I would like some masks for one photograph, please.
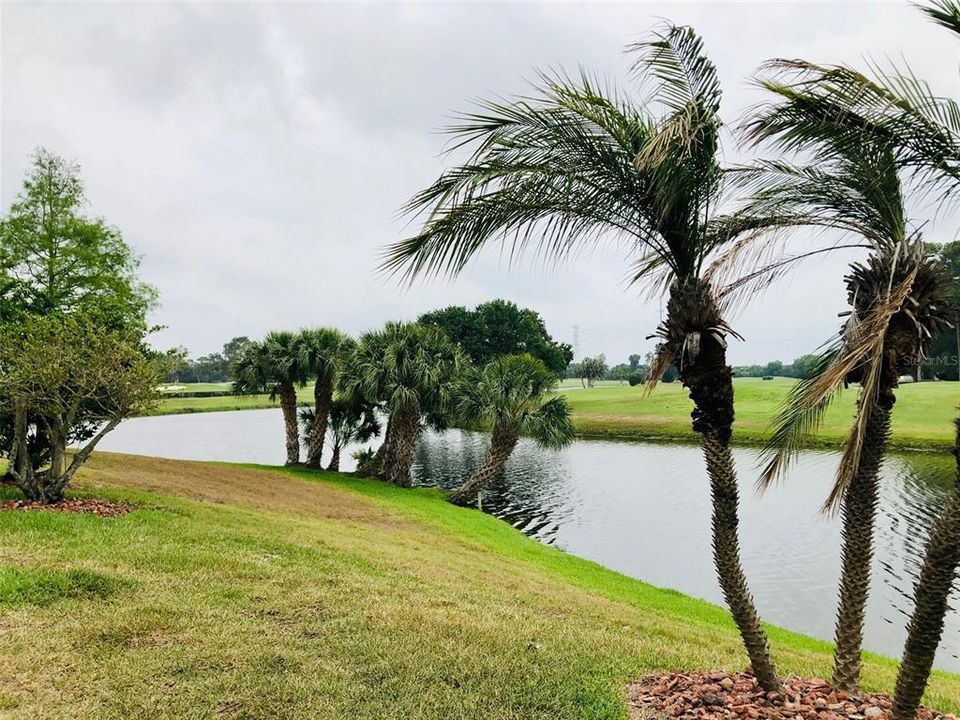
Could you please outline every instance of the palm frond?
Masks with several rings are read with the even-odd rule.
[[[824,413],[839,393],[840,385],[831,394],[810,399],[811,386],[817,379],[829,371],[836,361],[840,348],[839,342],[835,342],[820,353],[808,376],[793,386],[784,400],[773,424],[773,431],[761,454],[766,461],[757,484],[762,492],[784,475],[792,461],[803,446],[803,442],[819,428]]]
[[[937,24],[949,30],[955,34],[960,36],[960,6],[952,0],[933,0],[927,5],[916,5],[921,11]]]
[[[524,416],[521,427],[523,434],[530,436],[537,444],[543,447],[556,449],[564,447],[572,442],[575,434],[567,398],[562,395],[556,395],[545,402],[535,411]]]
[[[649,235],[636,200],[647,192],[648,181],[633,169],[633,160],[653,131],[651,120],[614,94],[612,98],[604,96],[585,72],[577,82],[564,76],[544,77],[532,96],[505,102],[484,102],[476,112],[461,116],[460,123],[450,128],[456,148],[467,146],[473,150],[466,163],[452,168],[410,201],[405,211],[425,219],[419,234],[388,247],[382,258],[381,270],[410,280],[419,275],[457,274],[487,242],[499,242],[512,258],[532,247],[543,257],[561,261],[578,249],[608,237],[635,242]]]
[[[715,67],[706,55],[701,37],[690,27],[668,24],[657,32],[653,40],[636,43],[628,47],[628,51],[639,54],[632,69],[644,85],[650,86],[648,97],[650,101],[662,103],[672,112],[682,112],[691,105],[702,104],[714,113],[718,112],[722,93]]]

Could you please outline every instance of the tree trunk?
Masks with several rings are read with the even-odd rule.
[[[516,434],[495,429],[492,435],[491,445],[482,463],[472,474],[467,481],[450,496],[450,501],[456,504],[465,505],[477,497],[478,492],[482,490],[498,475],[517,444],[518,439]]]
[[[412,466],[414,453],[420,432],[420,412],[410,412],[394,418],[392,423],[390,443],[387,449],[384,461],[386,466],[386,479],[397,486],[410,487],[411,483],[410,471]]]
[[[295,386],[291,383],[283,383],[279,389],[280,403],[285,424],[286,442],[286,466],[299,464],[300,441],[297,414],[297,400]]]
[[[960,421],[958,421],[958,433],[954,452],[957,458],[957,478],[952,495],[933,528],[927,545],[923,564],[915,590],[915,608],[908,626],[908,633],[894,694],[891,720],[913,720],[925,689],[942,635],[945,615],[948,609],[948,601],[960,562]]]
[[[38,500],[39,490],[34,466],[30,454],[28,440],[28,422],[26,410],[21,404],[17,404],[14,409],[13,438],[8,463],[8,473],[27,498],[31,500]]]
[[[40,484],[40,496],[38,500],[46,504],[58,502],[63,499],[67,483],[65,476],[65,467],[67,443],[66,431],[63,423],[58,420],[53,420],[47,424],[47,432],[50,449],[50,465]]]
[[[833,684],[836,689],[848,693],[857,693],[862,663],[861,654],[863,629],[870,582],[873,548],[873,537],[879,490],[879,470],[889,440],[890,416],[895,399],[890,383],[897,380],[888,373],[879,392],[879,397],[867,421],[859,465],[852,481],[843,498],[842,511],[842,564],[836,625]]]
[[[682,358],[680,376],[695,406],[691,416],[693,430],[700,434],[711,487],[712,503],[712,538],[715,567],[724,596],[743,641],[758,683],[767,691],[781,691],[781,686],[770,652],[768,639],[753,602],[741,563],[738,536],[739,489],[729,444],[734,417],[732,372],[726,363],[725,348],[708,331],[701,332],[699,352],[695,358]]]
[[[306,464],[313,468],[321,469],[321,459],[332,401],[333,389],[333,380],[331,375],[325,374],[318,377],[314,387],[315,409],[314,422],[308,442],[307,460]]]
[[[340,444],[335,442],[333,446],[333,450],[332,457],[327,469],[331,471],[339,472],[340,463],[341,449]]]

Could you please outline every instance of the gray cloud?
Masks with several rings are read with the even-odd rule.
[[[94,210],[119,226],[143,257],[143,275],[160,289],[163,303],[154,320],[170,327],[157,338],[158,345],[186,344],[196,354],[213,351],[234,334],[258,335],[271,327],[329,323],[357,333],[390,318],[412,318],[425,309],[452,303],[473,304],[499,295],[541,310],[554,335],[568,340],[578,324],[584,353],[605,352],[614,361],[651,347],[644,339],[660,319],[658,303],[643,302],[625,283],[628,256],[611,245],[554,271],[524,260],[511,268],[491,249],[456,281],[422,283],[408,290],[372,274],[379,248],[411,231],[396,210],[443,168],[441,127],[454,111],[468,108],[470,99],[522,92],[537,68],[592,68],[630,88],[623,48],[665,16],[698,27],[725,82],[725,115],[731,122],[759,96],[746,79],[760,62],[775,55],[860,63],[863,56],[908,58],[916,71],[944,93],[955,93],[957,45],[906,5],[888,4],[409,5],[229,4],[143,4],[6,4],[2,6],[2,151],[0,157],[0,199],[6,206],[18,191],[31,149],[42,144],[81,163]],[[794,357],[827,339],[845,302],[840,280],[845,259],[838,257],[809,265],[739,316],[737,324],[748,340],[731,351],[734,363]],[[942,217],[927,233],[937,240],[954,237],[952,224]],[[738,159],[736,148],[727,147],[728,160]]]

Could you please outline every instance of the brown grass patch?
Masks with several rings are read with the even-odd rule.
[[[241,467],[227,467],[197,462],[108,453],[95,453],[81,471],[80,479],[83,483],[161,493],[207,502],[236,505],[265,510],[297,513],[317,517],[351,521],[396,524],[409,524],[406,520],[390,513],[381,506],[345,489],[338,488],[328,483],[311,482],[279,472]]]

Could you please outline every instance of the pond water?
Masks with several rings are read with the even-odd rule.
[[[708,483],[699,448],[691,445],[580,440],[562,451],[548,451],[522,439],[508,463],[504,475],[483,497],[483,508],[538,540],[637,578],[722,604],[712,565],[709,528],[710,508]],[[760,612],[767,621],[827,640],[832,637],[840,553],[839,519],[819,513],[839,457],[836,452],[804,451],[785,482],[760,497],[753,489],[757,460],[755,449],[734,450],[742,487],[741,541],[745,568]],[[891,455],[884,465],[876,545],[874,576],[865,639],[867,649],[899,657],[912,604],[912,590],[928,531],[954,480],[954,459],[945,453]],[[180,459],[281,464],[284,458],[283,427],[278,409],[137,418],[124,423],[100,443],[103,450]],[[426,432],[418,447],[413,471],[416,485],[456,487],[481,459],[486,448],[486,435],[451,429],[442,433]],[[960,611],[951,609],[937,659],[938,667],[960,672]],[[354,463],[347,452],[341,470],[352,470]],[[956,590],[951,602],[956,609],[960,596]]]

